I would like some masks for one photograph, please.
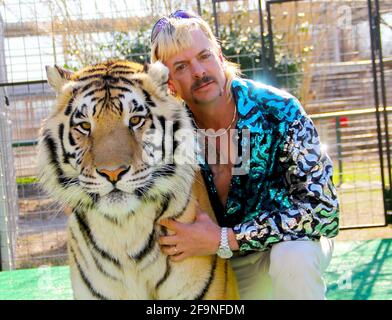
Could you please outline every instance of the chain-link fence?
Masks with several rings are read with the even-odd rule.
[[[218,32],[230,21],[230,15],[237,18],[245,42],[255,33],[264,32],[258,44],[265,56],[256,55],[249,76],[258,77],[267,74],[267,80],[299,97],[307,112],[314,120],[324,146],[335,163],[335,172],[334,179],[337,186],[341,205],[341,228],[380,226],[385,224],[384,188],[389,188],[391,172],[387,165],[390,154],[387,143],[391,135],[391,125],[387,118],[391,116],[392,109],[388,89],[392,83],[392,3],[388,1],[338,1],[273,0],[265,2],[266,6],[250,5],[240,1],[214,1],[216,14],[215,27]],[[383,108],[381,95],[385,95],[385,112],[380,109],[376,113],[375,96],[379,100],[378,105]],[[378,37],[376,27],[380,21],[381,41],[374,39],[375,48],[371,44],[372,38]],[[383,68],[384,84],[379,79],[377,90],[374,85],[380,74],[381,64]],[[378,52],[383,53],[384,58],[379,60]],[[238,11],[243,13],[239,20]],[[381,170],[381,161],[385,170]]]
[[[324,143],[335,164],[335,182],[338,188],[341,207],[341,227],[377,226],[385,224],[385,211],[383,193],[391,173],[387,170],[380,172],[380,157],[383,164],[387,162],[388,151],[386,146],[391,134],[391,124],[383,118],[392,112],[387,89],[392,85],[392,27],[392,3],[388,1],[380,1],[381,33],[381,41],[384,57],[383,63],[385,80],[383,88],[380,82],[376,91],[374,85],[380,71],[374,69],[372,55],[378,52],[371,44],[372,37],[376,37],[376,30],[369,26],[369,1],[271,1],[267,9],[268,17],[271,18],[269,32],[279,54],[299,62],[299,72],[294,75],[299,78],[296,89],[304,106],[315,122]],[[375,98],[384,94],[387,96],[386,106],[389,111],[376,113]],[[371,18],[377,17],[372,3]],[[375,58],[376,68],[382,63]],[[287,73],[276,76],[287,78]]]
[[[117,57],[142,62],[148,60],[149,32],[156,19],[177,9],[191,9],[202,14],[217,31],[226,56],[240,64],[245,75],[257,80],[270,81],[288,90],[300,98],[306,110],[314,120],[323,142],[335,164],[335,182],[338,187],[342,210],[342,227],[381,225],[385,222],[375,110],[369,22],[367,0],[307,1],[271,1],[268,8],[265,1],[131,1],[65,0],[49,1],[27,0],[4,0],[0,8],[2,23],[0,44],[1,84],[1,169],[8,174],[0,179],[0,227],[2,262],[8,253],[16,268],[66,263],[66,240],[65,227],[67,219],[60,206],[42,192],[37,183],[36,158],[36,141],[41,121],[49,114],[55,96],[46,83],[45,66],[54,64],[73,69],[108,58]],[[381,27],[386,89],[392,84],[392,2],[380,1],[382,22]],[[381,120],[381,133],[385,139],[385,125]]]
[[[7,176],[0,176],[0,234],[3,269],[16,268],[24,268],[50,264],[54,265],[66,263],[66,234],[65,230],[67,219],[61,207],[42,191],[37,181],[37,137],[42,120],[48,116],[54,104],[54,93],[46,83],[45,65],[57,64],[63,67],[74,69],[112,57],[143,61],[148,60],[149,42],[146,40],[154,20],[162,13],[169,13],[177,6],[197,12],[199,3],[195,1],[182,2],[176,1],[61,1],[9,0],[1,3],[0,14],[2,19],[1,30],[1,99],[1,152],[0,173]]]

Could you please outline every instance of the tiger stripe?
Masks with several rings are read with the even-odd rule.
[[[58,157],[56,151],[57,153],[57,145],[54,140],[50,136],[47,132],[44,136],[44,143],[49,153],[49,161],[53,166],[56,172],[57,179],[59,184],[60,185],[64,188],[65,188],[73,182],[77,182],[75,180],[71,178],[67,178],[64,174],[63,170],[61,169]]]
[[[77,240],[73,230],[71,229],[73,228],[69,228],[69,233],[73,241],[72,245],[70,244],[69,244],[71,249],[74,245],[83,261],[86,266],[88,266],[87,260],[80,248]]]
[[[91,254],[92,257],[94,261],[95,265],[97,269],[98,270],[105,276],[115,281],[119,281],[121,280],[107,272],[109,271],[104,270],[104,269],[101,263],[94,254]]]
[[[79,241],[76,238],[74,231],[70,227],[69,233],[70,231],[71,239],[74,241],[70,244],[69,245],[71,250],[75,253],[74,246],[77,250],[77,251],[82,258],[87,269],[89,269],[87,260],[83,252],[80,248],[78,244]],[[92,258],[96,268],[99,271],[105,276],[111,279],[116,281],[120,281],[118,278],[112,275],[104,269],[101,263],[97,258],[92,252],[89,252],[91,257]],[[85,243],[86,246],[88,246],[88,243]]]
[[[130,255],[130,259],[136,262],[139,262],[149,254],[152,250],[154,248],[156,236],[155,235],[155,229],[153,229],[150,233],[147,241],[146,241],[145,245],[140,251],[133,255]]]
[[[74,213],[80,229],[84,237],[87,244],[91,245],[92,248],[104,259],[111,262],[116,266],[121,268],[120,262],[116,258],[112,256],[107,252],[98,246],[97,242],[96,242],[88,224],[88,223],[81,215],[78,210],[74,210]]]
[[[227,296],[228,294],[228,281],[229,283],[228,275],[229,277],[228,272],[229,262],[230,261],[226,260],[224,262],[224,280],[225,278],[224,285],[224,296]]]
[[[72,109],[74,100],[74,96],[72,96],[68,103],[64,113],[64,115],[68,116],[71,113]]]
[[[189,194],[185,203],[182,209],[177,213],[172,216],[173,219],[179,219],[185,212],[189,205],[191,199],[191,195]]]
[[[70,153],[65,150],[64,143],[64,124],[60,124],[59,129],[59,140],[60,140],[63,157],[63,163],[67,164],[71,163],[69,161],[70,158],[74,159],[75,157],[75,153]]]
[[[92,295],[94,297],[101,300],[110,300],[102,294],[97,291],[98,290],[94,288],[91,282],[86,275],[82,269],[76,257],[75,253],[71,248],[70,250],[73,258],[75,262],[80,276],[83,281],[83,282],[89,291]]]
[[[213,262],[209,277],[204,287],[201,291],[194,299],[195,300],[201,300],[204,298],[208,291],[210,287],[214,277],[217,265],[217,257],[215,254],[212,259],[213,259]]]
[[[159,289],[164,283],[168,278],[170,274],[171,268],[169,258],[170,257],[166,257],[166,265],[165,272],[163,274],[162,278],[159,279],[155,286],[155,290],[158,291]]]

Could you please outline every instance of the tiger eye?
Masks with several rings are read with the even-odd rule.
[[[139,116],[135,116],[131,118],[130,119],[130,124],[134,126],[140,123],[142,119],[143,118]]]
[[[81,128],[87,131],[89,131],[91,128],[91,124],[87,122],[84,122],[80,123]]]

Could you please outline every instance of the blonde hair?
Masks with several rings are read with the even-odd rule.
[[[193,42],[190,31],[199,29],[205,34],[212,44],[212,48],[218,55],[221,51],[221,47],[218,41],[207,22],[198,17],[192,18],[179,18],[167,17],[167,22],[157,34],[151,45],[151,62],[162,61],[163,63],[172,56],[177,53],[192,46]],[[231,87],[233,79],[240,76],[241,72],[238,64],[232,63],[223,56],[223,66],[226,79],[226,91],[230,100],[232,96]]]

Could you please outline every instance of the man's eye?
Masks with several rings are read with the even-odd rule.
[[[205,53],[207,54],[203,54],[201,57],[202,60],[206,60],[210,58],[211,57],[211,53]]]
[[[182,71],[186,69],[186,65],[184,64],[180,64],[182,65],[178,65],[175,70],[178,71]]]

